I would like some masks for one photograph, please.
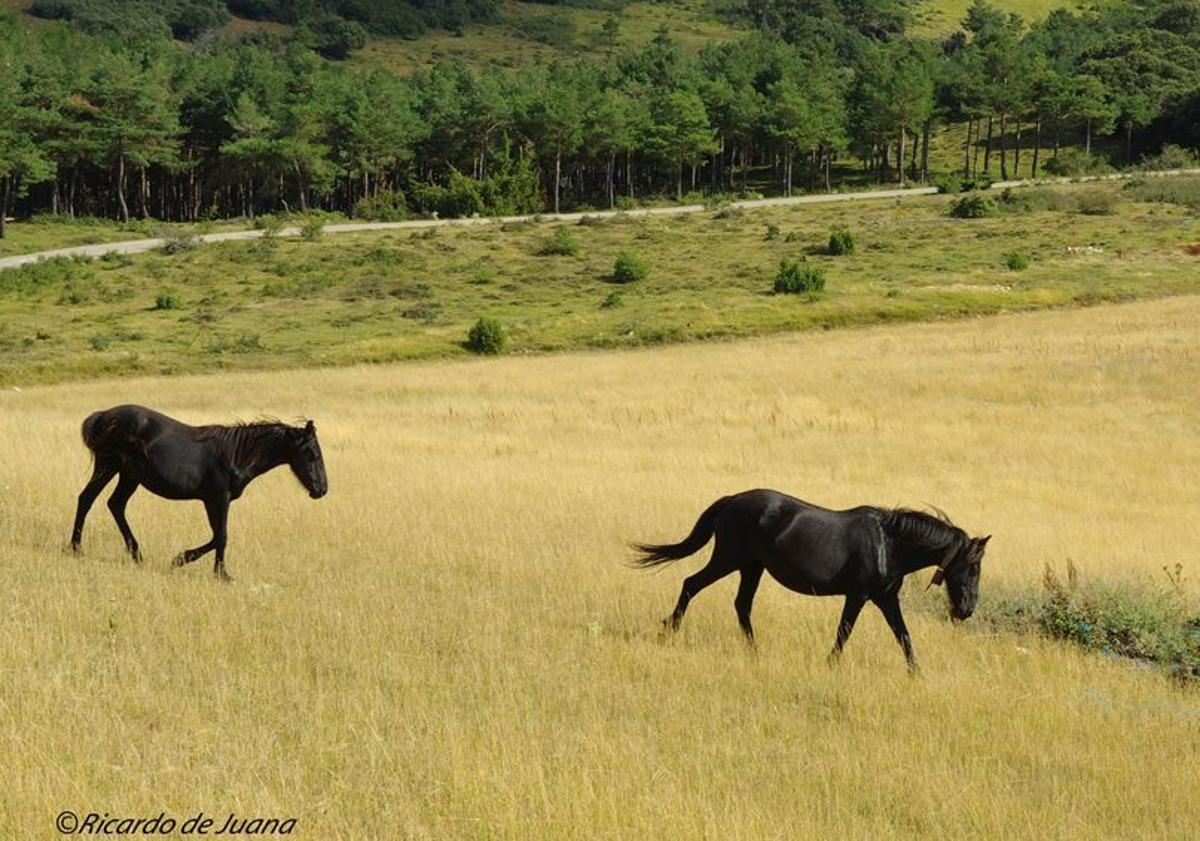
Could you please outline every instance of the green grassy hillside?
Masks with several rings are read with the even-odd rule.
[[[0,272],[0,382],[20,383],[126,373],[203,371],[224,368],[277,368],[463,354],[468,328],[482,315],[501,320],[515,352],[634,345],[902,320],[919,320],[1197,291],[1196,259],[1182,248],[1200,239],[1189,211],[1182,207],[1116,201],[1117,186],[1104,184],[1021,193],[999,216],[956,220],[947,213],[956,197],[878,201],[857,205],[807,206],[648,219],[622,217],[567,229],[578,248],[574,256],[542,256],[554,226],[534,223],[346,234],[314,241],[260,240],[83,263],[60,261]],[[796,259],[825,272],[826,290],[818,300],[771,293],[782,258]],[[626,284],[611,282],[615,258],[622,251],[638,254],[651,266],[648,279]],[[850,257],[824,254],[833,227],[850,229],[857,247]]]

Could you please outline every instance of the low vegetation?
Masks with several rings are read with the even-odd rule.
[[[432,228],[211,244],[174,254],[116,255],[96,261],[57,259],[0,272],[0,382],[17,384],[98,376],[342,364],[462,354],[466,333],[483,313],[506,324],[509,353],[527,353],[581,347],[615,347],[885,322],[943,318],[1195,292],[1198,287],[1190,209],[1173,204],[1130,202],[1116,183],[1018,190],[996,203],[1004,212],[989,218],[959,220],[947,214],[957,197],[939,196],[895,202],[757,209],[734,216],[702,213],[677,217],[621,217],[568,229],[580,252],[571,258],[537,256],[555,229],[545,224]],[[801,261],[825,275],[825,293],[799,307],[768,294],[781,260]],[[854,254],[834,257],[825,254],[830,229],[853,229],[856,246]],[[1108,216],[1081,213],[1080,196],[1112,197]],[[150,305],[164,288],[179,296],[178,308],[153,312]],[[606,306],[623,252],[621,295]],[[1029,269],[1009,271],[1008,254],[1027,256]],[[761,231],[774,225],[782,235],[765,241]],[[108,338],[102,349],[90,343],[96,334]]]

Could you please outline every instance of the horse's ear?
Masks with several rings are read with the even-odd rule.
[[[978,539],[978,542],[981,547],[986,546],[992,535],[990,534]]]
[[[315,424],[311,419],[306,422],[305,428],[305,432],[310,436],[315,435]]]

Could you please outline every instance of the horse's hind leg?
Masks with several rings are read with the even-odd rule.
[[[737,567],[736,563],[729,561],[718,543],[709,562],[704,568],[684,580],[679,597],[673,613],[663,623],[666,629],[673,631],[678,628],[692,598],[705,588],[733,572]]]
[[[835,644],[829,655],[829,661],[832,665],[839,659],[843,648],[849,636],[866,601],[863,596],[856,594],[847,594],[836,634]]]
[[[754,597],[764,571],[764,567],[760,565],[742,567],[739,586],[735,600],[735,608],[740,626],[748,643],[753,646],[755,642],[751,619],[751,613]]]
[[[71,545],[73,551],[79,552],[84,523],[92,505],[101,491],[111,480],[117,472],[117,465],[110,460],[96,457],[92,476],[79,495],[75,519],[72,532]]]
[[[138,480],[122,472],[117,486],[107,503],[109,509],[120,531],[126,546],[133,559],[138,563],[142,562],[139,545],[131,530],[125,515],[127,503],[139,485]]]

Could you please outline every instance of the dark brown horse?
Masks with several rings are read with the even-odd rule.
[[[906,509],[884,509],[864,506],[842,511],[828,510],[772,490],[752,490],[719,499],[703,512],[688,537],[676,544],[636,544],[643,556],[635,562],[646,567],[672,562],[696,553],[715,535],[715,547],[708,565],[684,581],[675,610],[663,624],[670,630],[677,629],[692,598],[709,585],[737,570],[741,576],[734,610],[748,642],[754,643],[750,617],[754,597],[764,570],[790,590],[809,595],[845,595],[845,601],[830,659],[838,658],[864,604],[870,600],[880,609],[904,651],[910,669],[916,671],[916,661],[898,599],[904,577],[921,569],[937,565],[931,585],[946,581],[952,619],[959,621],[970,617],[976,604],[982,559],[989,536],[973,539],[946,518]]]
[[[298,428],[274,421],[229,425],[190,426],[142,406],[124,405],[89,415],[82,424],[82,439],[94,456],[94,474],[80,494],[70,545],[78,553],[85,519],[99,492],[117,475],[120,479],[107,503],[133,560],[141,562],[140,548],[125,517],[126,504],[140,485],[163,498],[203,501],[214,536],[207,544],[180,553],[172,563],[177,568],[215,550],[214,575],[229,581],[224,564],[228,510],[232,500],[238,499],[253,478],[286,463],[314,500],[325,495],[329,487],[313,421]]]

